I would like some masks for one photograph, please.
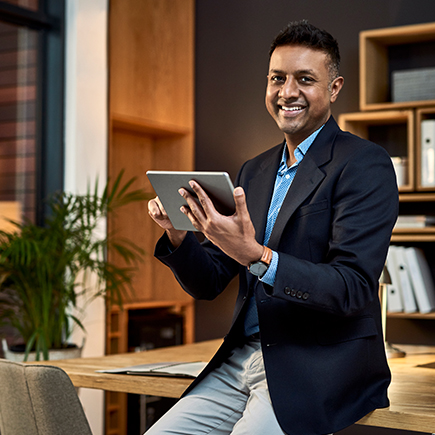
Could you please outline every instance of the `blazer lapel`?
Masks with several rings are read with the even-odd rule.
[[[272,249],[277,249],[281,235],[285,226],[292,215],[298,209],[301,204],[321,182],[326,175],[319,169],[314,161],[307,154],[304,158],[300,166],[289,190],[282,205],[271,234],[268,245]]]
[[[308,196],[314,191],[324,178],[326,174],[318,168],[331,160],[332,147],[335,137],[339,129],[334,119],[331,117],[310,147],[299,167],[295,177],[283,203],[280,211],[277,217],[268,245],[272,249],[277,249],[283,231],[288,221],[294,213]]]

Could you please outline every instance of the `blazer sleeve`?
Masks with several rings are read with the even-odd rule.
[[[238,273],[240,265],[207,240],[201,244],[192,232],[188,232],[181,245],[177,249],[172,250],[169,240],[165,233],[158,242],[155,249],[155,256],[163,263],[169,267],[180,284],[186,292],[196,299],[202,299],[211,300],[215,298],[226,288],[229,283]]]

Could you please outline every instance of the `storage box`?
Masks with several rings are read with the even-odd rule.
[[[424,69],[418,69],[398,71],[392,72],[392,101],[395,102],[416,101],[423,100],[430,100],[435,99],[435,68],[426,68]]]

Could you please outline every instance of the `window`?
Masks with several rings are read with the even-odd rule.
[[[44,214],[43,200],[49,193],[62,188],[63,162],[63,72],[64,68],[63,51],[63,17],[64,5],[62,0],[9,0],[0,2],[0,201],[17,203],[24,217],[34,222],[41,222]]]

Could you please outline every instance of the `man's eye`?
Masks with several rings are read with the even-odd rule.
[[[314,81],[311,77],[303,76],[305,77],[301,77],[300,80],[303,83],[310,83]]]
[[[285,80],[285,78],[284,77],[275,75],[276,76],[272,76],[271,79],[272,82],[284,82]]]

